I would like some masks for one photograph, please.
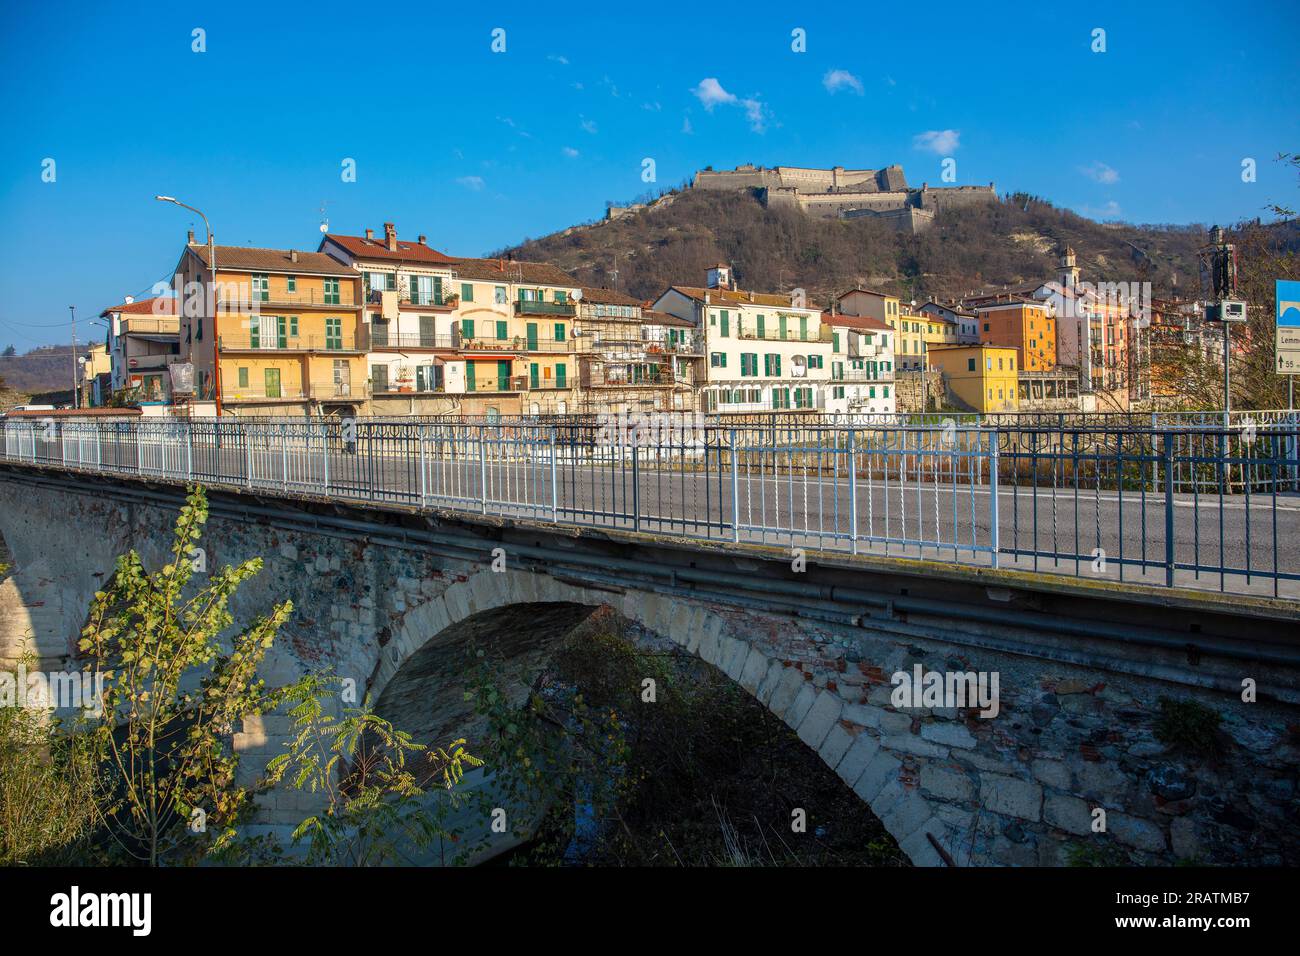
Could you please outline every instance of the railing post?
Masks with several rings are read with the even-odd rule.
[[[848,473],[849,483],[850,533],[850,541],[851,553],[856,555],[858,551],[858,520],[857,497],[856,468],[856,433],[854,429],[850,429],[848,436],[849,469]]]
[[[192,482],[193,478],[193,423],[190,421],[186,421],[183,426],[186,430],[187,434],[187,439],[185,443],[187,462],[187,480]]]
[[[287,425],[281,424],[282,444],[282,488],[287,491],[288,483],[288,459],[287,436]]]
[[[480,462],[481,511],[485,515],[487,512],[487,463],[484,425],[479,425]]]
[[[552,424],[550,432],[550,468],[551,490],[551,503],[552,521],[558,523],[558,469],[556,456],[557,452],[557,427]]]
[[[1166,586],[1172,587],[1174,583],[1175,557],[1174,526],[1173,480],[1174,458],[1174,436],[1167,432],[1163,436],[1164,446],[1165,478],[1164,484],[1165,498],[1165,570]]]
[[[253,484],[251,465],[252,452],[251,451],[251,437],[244,422],[239,422],[238,427],[239,434],[244,449],[245,471],[245,483],[247,487],[251,488]]]
[[[320,425],[320,434],[322,446],[323,474],[323,489],[327,495],[329,491],[329,431],[328,423],[322,422]]]
[[[428,497],[427,452],[426,429],[423,425],[417,429],[417,441],[419,446],[420,464],[420,482],[421,506],[427,505]]]
[[[997,429],[989,430],[990,444],[988,458],[990,502],[990,539],[992,551],[992,568],[997,569],[1000,565],[1000,531],[999,508],[999,458],[998,435]]]
[[[740,512],[738,466],[738,453],[736,437],[736,431],[733,427],[730,432],[732,507],[733,541],[739,544],[740,538]]]
[[[638,451],[639,443],[636,439],[632,441],[632,489],[633,497],[632,506],[634,522],[634,531],[640,531],[639,486],[639,458]]]

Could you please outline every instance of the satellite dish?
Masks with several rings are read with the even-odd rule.
[[[319,228],[322,233],[328,233],[328,221],[322,221]]]

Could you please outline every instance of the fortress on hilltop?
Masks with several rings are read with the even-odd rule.
[[[937,211],[954,206],[996,201],[995,185],[930,187],[926,182],[919,188],[908,187],[902,166],[892,165],[880,169],[810,168],[779,166],[768,168],[746,164],[730,170],[703,169],[696,173],[692,187],[698,189],[727,190],[754,189],[763,205],[795,207],[812,216],[845,219],[869,216],[885,219],[899,230],[914,233],[930,225]]]

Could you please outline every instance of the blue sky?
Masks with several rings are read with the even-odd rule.
[[[957,160],[957,182],[1032,192],[1089,215],[1138,222],[1214,222],[1254,216],[1270,201],[1295,202],[1295,180],[1272,161],[1279,151],[1300,151],[1300,8],[1292,3],[946,4],[859,7],[849,15],[756,2],[734,17],[724,5],[622,2],[591,6],[532,4],[211,4],[201,8],[144,1],[95,7],[55,2],[8,5],[0,15],[1,111],[8,141],[0,156],[0,345],[68,341],[68,304],[86,318],[165,277],[178,257],[191,214],[151,199],[157,193],[176,195],[207,212],[220,243],[315,248],[323,214],[334,232],[354,233],[392,219],[403,237],[425,232],[433,246],[471,256],[602,215],[605,203],[679,183],[703,165],[904,166],[910,184],[939,183],[943,153]],[[1257,182],[1242,183],[1240,162],[1257,160]],[[644,158],[654,159],[657,183],[641,181]],[[341,181],[343,160],[356,160],[356,182]],[[205,30],[206,52],[192,52],[195,28]],[[792,51],[794,29],[806,31],[806,51]],[[1105,29],[1105,53],[1091,51],[1096,28]],[[505,30],[505,53],[491,51],[496,28]],[[41,181],[45,160],[54,159],[55,182]]]

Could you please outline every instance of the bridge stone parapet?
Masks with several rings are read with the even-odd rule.
[[[982,607],[950,618],[909,603],[923,593],[967,601],[988,579],[932,567],[907,573],[809,564],[796,576],[778,551],[744,558],[638,538],[316,504],[215,493],[203,541],[210,567],[261,555],[266,566],[231,605],[239,622],[288,597],[296,609],[264,668],[270,682],[324,667],[356,680],[387,715],[434,735],[474,733],[457,664],[469,639],[507,659],[523,689],[545,664],[547,652],[590,608],[608,607],[727,674],[779,718],[861,798],[915,863],[923,865],[1058,865],[1073,862],[1297,863],[1300,823],[1295,810],[1300,744],[1292,675],[1271,658],[1187,661],[1186,649],[1143,648],[1127,653],[1099,622],[1095,640],[1040,628],[1036,637],[990,620]],[[128,546],[158,565],[181,496],[178,490],[121,482],[40,481],[18,469],[0,472],[0,527],[17,568],[13,589],[57,594],[62,613],[5,618],[0,658],[18,623],[39,630],[39,646],[65,655],[81,609]],[[997,675],[996,713],[982,717],[979,702],[900,701],[893,675],[923,673]],[[269,715],[246,720],[234,740],[249,778],[288,741],[288,718]],[[1220,720],[1211,748],[1202,753],[1170,743],[1170,708],[1161,699],[1195,704]],[[312,810],[311,800],[287,791],[260,798],[258,826],[282,834]],[[1240,625],[1265,645],[1285,623],[1242,606]],[[836,596],[846,581],[893,597],[882,605]],[[759,583],[747,589],[729,586],[727,574],[702,584],[703,570],[726,567]],[[1045,593],[1022,598],[1023,615],[1041,614],[1055,598]],[[785,597],[794,581],[820,586],[819,599]],[[1249,677],[1262,688],[1251,704],[1231,689]],[[1169,596],[1146,615],[1174,619],[1181,613]],[[493,571],[492,548],[503,549],[505,570]]]

